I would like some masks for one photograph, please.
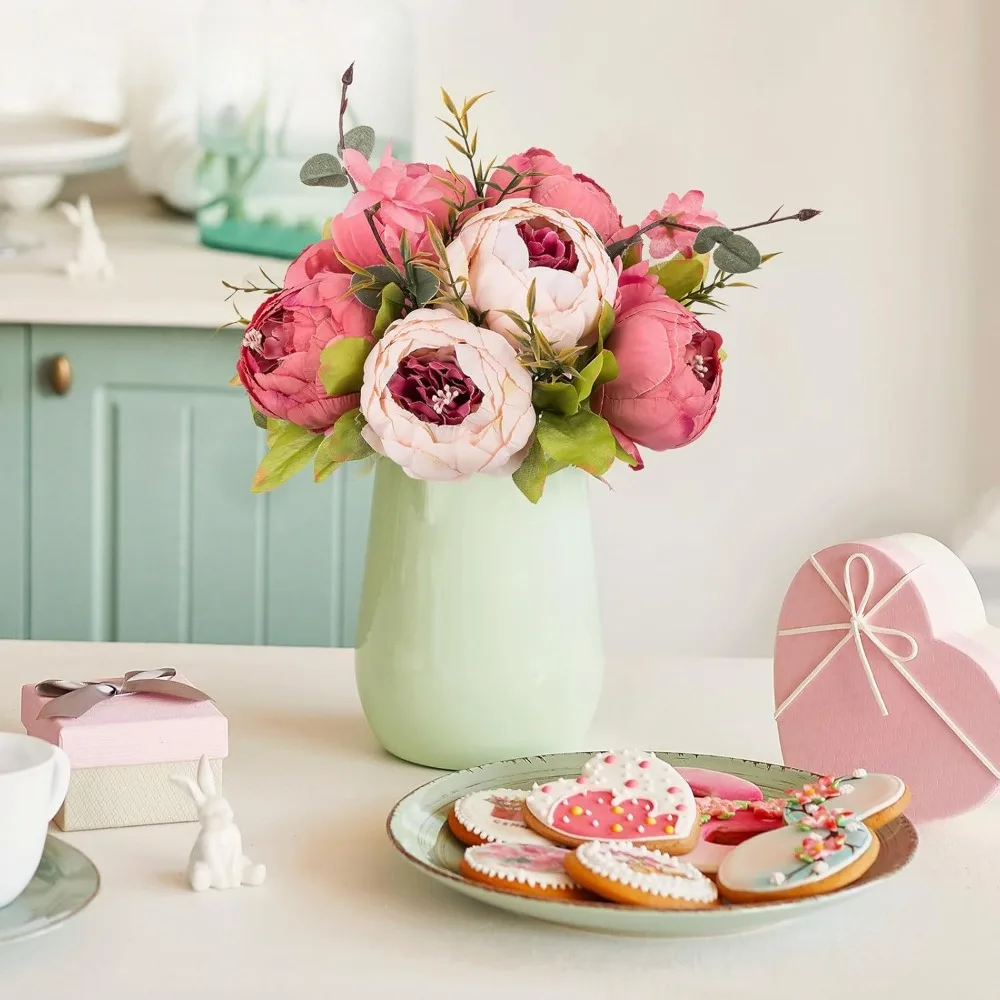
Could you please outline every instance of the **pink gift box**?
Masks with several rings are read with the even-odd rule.
[[[26,732],[61,747],[69,756],[73,771],[65,804],[55,821],[64,830],[195,820],[195,808],[187,795],[169,780],[170,773],[193,774],[198,760],[203,753],[212,761],[217,781],[221,776],[221,762],[228,754],[228,721],[212,701],[193,701],[146,693],[120,694],[98,703],[78,718],[38,718],[39,712],[50,699],[40,696],[29,683],[21,691],[21,720]],[[191,682],[178,674],[175,679],[183,683]]]
[[[775,712],[784,760],[789,765],[841,776],[857,768],[897,774],[909,785],[914,799],[906,812],[916,820],[954,815],[982,803],[1000,787],[1000,631],[987,624],[982,599],[969,571],[948,548],[928,536],[906,534],[833,546],[811,556],[792,581],[779,616],[774,665]]]

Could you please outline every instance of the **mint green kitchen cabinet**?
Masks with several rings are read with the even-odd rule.
[[[351,645],[367,529],[371,476],[339,473],[317,487],[307,472],[272,494],[252,496],[248,484],[265,447],[263,433],[253,425],[243,390],[229,386],[239,345],[237,333],[183,329],[35,327],[0,331],[0,413],[4,418],[8,476],[0,486],[0,513],[13,512],[12,518],[0,517],[5,569],[0,587],[0,635],[39,638],[246,644]]]

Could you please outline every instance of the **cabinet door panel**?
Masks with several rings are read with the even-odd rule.
[[[28,442],[27,395],[29,371],[27,360],[27,330],[23,327],[1,326],[0,331],[0,425],[3,429],[3,465],[0,477],[0,639],[25,638],[28,634],[27,584],[26,580],[28,544],[27,525]]]
[[[37,366],[53,355],[65,354],[74,366],[73,384],[67,396],[38,395],[32,402],[32,525],[32,634],[36,637],[230,643],[349,644],[353,638],[355,602],[367,522],[368,479],[355,475],[315,487],[307,472],[272,495],[252,496],[249,480],[264,448],[263,433],[253,426],[242,390],[227,386],[238,347],[236,335],[196,331],[65,329],[49,328],[35,331],[32,354]]]

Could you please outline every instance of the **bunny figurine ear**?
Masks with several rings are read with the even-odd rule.
[[[68,202],[59,202],[57,207],[74,226],[79,226],[81,221],[81,216],[78,207]]]
[[[208,759],[206,755],[202,755],[199,761],[197,772],[198,778],[198,783],[204,795],[208,798],[212,798],[217,795],[217,791],[213,774]]]
[[[198,808],[204,805],[207,800],[199,785],[188,775],[171,775],[169,779],[179,786],[187,790]]]

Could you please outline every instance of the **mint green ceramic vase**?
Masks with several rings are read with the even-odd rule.
[[[453,770],[498,760],[580,748],[599,699],[603,666],[601,633],[586,476],[571,468],[552,476],[538,505],[529,504],[509,478],[481,475],[451,483],[412,480],[395,463],[381,459],[376,472],[366,567],[358,624],[357,681],[364,712],[377,739],[392,754],[423,765]]]

